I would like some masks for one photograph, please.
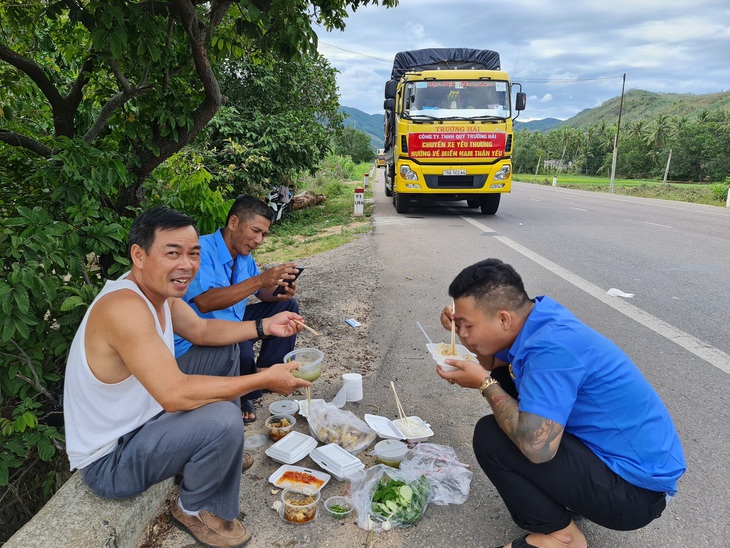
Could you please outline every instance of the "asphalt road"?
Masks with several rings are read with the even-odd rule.
[[[390,382],[394,381],[406,412],[429,420],[435,433],[431,442],[452,447],[474,472],[469,499],[462,505],[430,506],[417,526],[369,536],[351,521],[337,522],[324,515],[307,526],[286,525],[268,508],[277,495],[271,493],[266,477],[279,466],[258,450],[254,467],[243,476],[242,509],[255,534],[250,546],[306,547],[490,547],[506,542],[523,533],[513,524],[494,488],[477,466],[471,448],[473,424],[490,409],[477,392],[448,385],[437,376],[417,320],[435,342],[449,339],[438,320],[440,311],[448,301],[447,285],[462,268],[486,257],[497,257],[512,264],[522,275],[529,295],[547,294],[566,305],[584,321],[618,343],[631,356],[663,398],[674,419],[684,446],[689,469],[679,482],[679,492],[661,518],[637,532],[616,532],[583,521],[581,526],[593,548],[727,546],[730,535],[729,470],[730,424],[726,402],[730,393],[730,315],[724,302],[730,293],[730,212],[724,209],[515,183],[512,194],[504,196],[497,216],[485,216],[461,203],[414,205],[409,215],[398,215],[383,191],[382,170],[377,173],[372,233],[345,247],[308,260],[310,277],[302,283],[302,308],[323,336],[310,344],[328,344],[328,370],[317,386],[317,397],[331,398],[339,387],[337,380],[343,370],[360,370],[365,374],[363,402],[345,406],[359,416],[370,412],[397,418]],[[173,529],[159,546],[177,548],[190,546],[190,537]],[[342,320],[352,316],[364,321],[361,331],[347,327]],[[345,486],[332,480],[323,496],[342,493]],[[606,295],[611,288],[635,294],[631,299]],[[369,465],[374,461],[364,452],[358,456]],[[262,429],[260,418],[250,432]],[[314,466],[308,457],[298,465]]]
[[[370,329],[384,340],[386,357],[378,371],[380,379],[397,378],[405,405],[432,422],[440,440],[469,461],[472,424],[486,409],[476,395],[447,385],[435,377],[428,360],[421,360],[424,338],[415,323],[418,319],[433,339],[448,339],[437,319],[447,300],[447,285],[462,268],[486,257],[499,257],[520,271],[530,296],[547,294],[566,305],[587,323],[618,343],[636,362],[661,395],[672,414],[684,446],[689,468],[663,517],[640,531],[629,533],[610,531],[589,523],[583,526],[592,547],[727,546],[730,537],[729,470],[730,430],[727,403],[730,390],[730,315],[726,303],[730,290],[730,211],[721,208],[619,196],[519,183],[503,199],[497,216],[485,216],[461,202],[415,206],[408,215],[397,215],[378,182],[374,224],[378,254],[384,269],[374,309],[382,311]],[[439,525],[422,523],[412,533],[423,546],[443,546],[446,539],[438,531],[447,531],[451,546],[495,545],[517,534],[490,484],[476,467],[471,499],[461,507],[437,508]],[[612,288],[634,294],[634,298],[610,297],[605,293]]]

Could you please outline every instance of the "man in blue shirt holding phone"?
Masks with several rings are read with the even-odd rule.
[[[261,326],[261,320],[283,311],[300,312],[295,298],[296,286],[295,281],[299,271],[294,263],[285,263],[261,272],[251,254],[263,241],[271,225],[273,213],[266,203],[254,196],[239,195],[230,210],[224,227],[214,233],[200,237],[200,270],[183,297],[201,317],[241,321],[255,321]],[[283,357],[295,347],[296,334],[286,338],[266,337],[260,332],[258,338],[240,343],[241,375],[255,373],[257,368],[264,368],[283,361]],[[196,347],[186,340],[176,336],[175,341],[176,358],[182,369],[186,369],[190,363],[215,359],[209,348]],[[242,397],[242,419],[247,423],[256,419],[253,401],[262,396],[258,390]],[[258,358],[255,358],[253,344],[258,340],[262,340]],[[255,294],[261,302],[247,306],[248,297]]]

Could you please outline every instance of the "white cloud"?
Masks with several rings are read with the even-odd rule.
[[[373,113],[382,112],[383,87],[390,74],[392,59],[397,51],[433,47],[464,47],[498,50],[504,68],[529,96],[525,118],[568,118],[587,108],[591,108],[621,94],[621,76],[626,73],[626,89],[643,89],[656,92],[711,93],[730,89],[730,65],[726,59],[730,44],[730,27],[722,22],[730,21],[730,3],[725,0],[696,0],[690,5],[687,0],[614,0],[609,3],[590,3],[583,0],[564,0],[559,6],[547,0],[515,0],[510,3],[491,3],[462,0],[401,0],[396,8],[388,9],[378,6],[361,7],[348,18],[345,32],[320,33],[320,50],[341,73],[338,79],[342,104]]]

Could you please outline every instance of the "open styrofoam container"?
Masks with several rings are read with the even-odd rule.
[[[450,347],[450,343],[427,343],[427,347],[433,358],[444,371],[453,371],[459,368],[445,364],[445,359],[456,359],[473,361],[477,361],[477,357],[461,344],[456,344],[455,349],[456,353],[453,355],[447,355],[442,352],[441,349]]]
[[[311,436],[296,431],[292,431],[283,438],[275,443],[265,451],[265,454],[277,462],[284,464],[292,464],[304,458],[311,453],[313,449],[317,446],[317,441]]]
[[[430,427],[430,425],[417,416],[411,416],[400,419],[393,421],[395,425],[404,435],[408,443],[418,443],[426,440],[434,435],[433,431]],[[411,424],[413,427],[411,430]]]
[[[311,489],[315,491],[320,491],[327,483],[331,476],[327,473],[297,466],[287,465],[283,465],[278,469],[269,477],[268,481],[278,487],[286,488],[289,487],[300,489]],[[309,484],[304,484],[293,482],[288,482],[284,476],[288,472],[293,472],[303,474],[308,474],[321,481],[319,487]]]
[[[337,444],[333,443],[321,446],[315,449],[309,454],[310,458],[322,468],[327,471],[338,480],[342,481],[345,477],[347,473],[353,470],[364,469],[364,463]]]
[[[364,414],[364,420],[368,425],[380,438],[387,439],[394,439],[401,440],[405,439],[405,435],[401,431],[391,420],[385,417],[371,414]]]

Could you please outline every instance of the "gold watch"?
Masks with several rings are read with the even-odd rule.
[[[487,376],[479,387],[478,389],[480,393],[480,394],[484,395],[484,391],[490,386],[497,384],[499,385],[499,382],[495,379],[489,376]]]

